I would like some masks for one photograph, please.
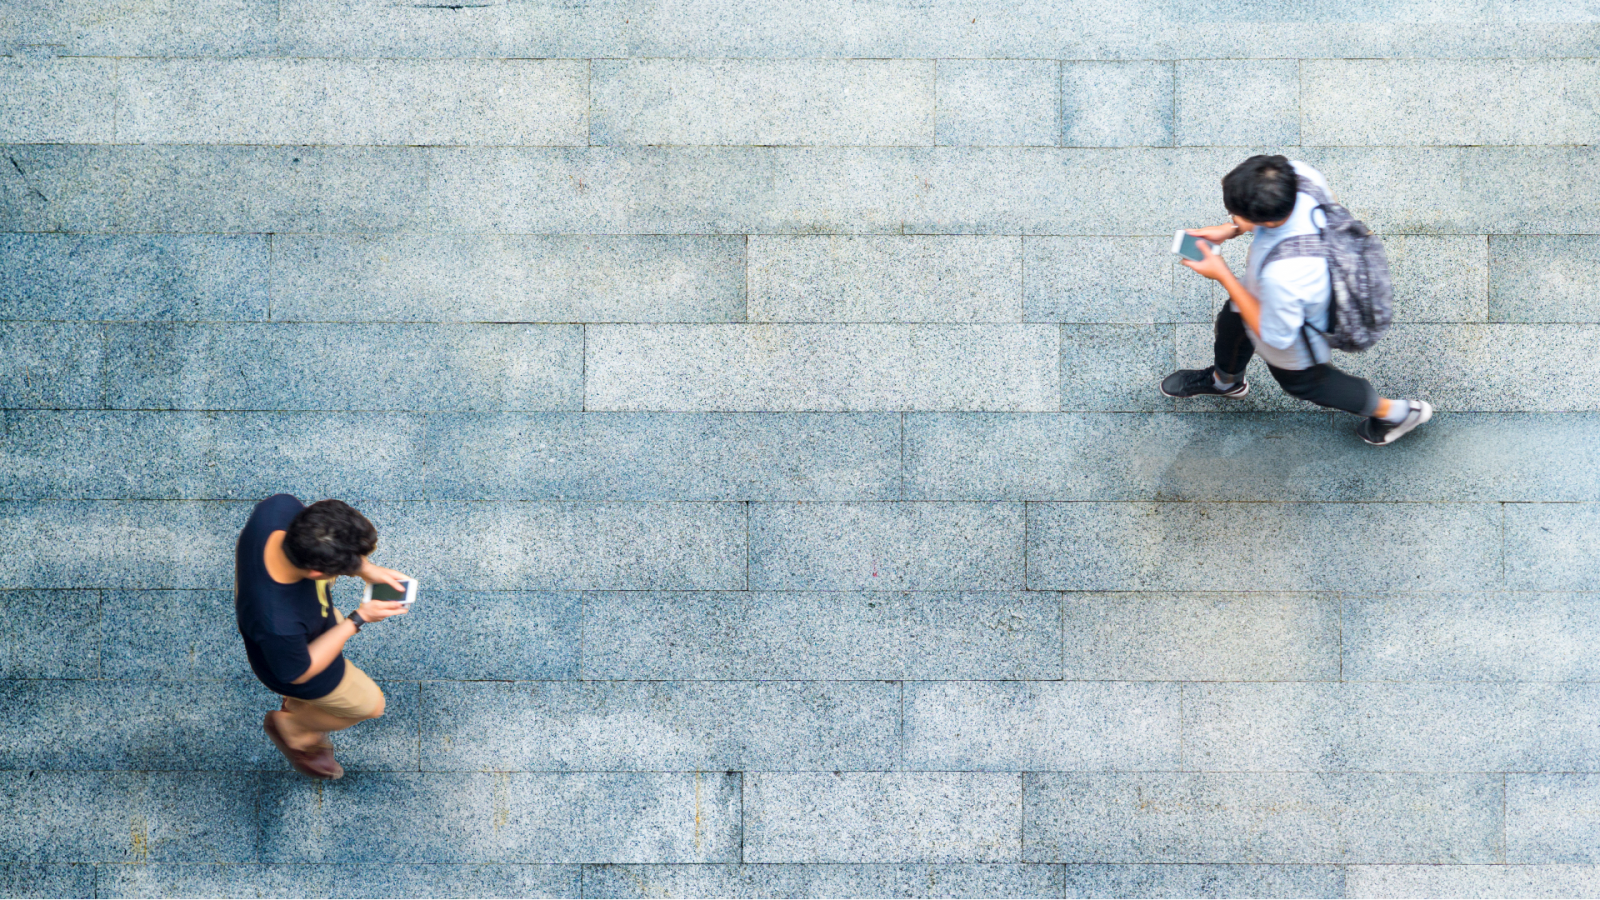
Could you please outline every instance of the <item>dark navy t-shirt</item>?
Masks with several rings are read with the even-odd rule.
[[[274,581],[267,572],[263,556],[267,540],[274,531],[284,530],[305,505],[290,494],[276,494],[255,506],[236,544],[236,618],[252,669],[263,684],[280,695],[309,700],[320,698],[332,692],[344,675],[345,661],[341,653],[327,668],[303,684],[291,684],[311,667],[308,644],[337,623],[325,586],[321,591],[311,578],[287,585]]]

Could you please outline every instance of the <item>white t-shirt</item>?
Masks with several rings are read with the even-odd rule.
[[[1248,254],[1244,286],[1258,299],[1261,309],[1259,334],[1251,333],[1257,353],[1268,363],[1282,369],[1303,370],[1316,363],[1327,363],[1331,357],[1329,347],[1317,330],[1326,330],[1331,296],[1326,260],[1312,257],[1280,258],[1261,272],[1258,267],[1276,245],[1289,237],[1319,233],[1318,225],[1312,221],[1317,202],[1310,194],[1298,193],[1292,215],[1278,228],[1256,228]],[[1302,162],[1291,162],[1297,174],[1312,181],[1333,196],[1323,175]],[[1308,322],[1314,328],[1308,334],[1314,356],[1308,351],[1306,338],[1302,336],[1301,325]]]

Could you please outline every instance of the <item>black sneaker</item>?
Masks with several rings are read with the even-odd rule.
[[[1200,370],[1179,370],[1166,377],[1160,384],[1160,391],[1168,397],[1181,398],[1209,395],[1237,398],[1245,396],[1249,389],[1247,381],[1243,378],[1226,390],[1221,390],[1216,387],[1213,375],[1215,366]]]
[[[1430,420],[1434,410],[1430,403],[1423,401],[1390,401],[1407,403],[1409,408],[1406,416],[1401,423],[1391,423],[1375,417],[1366,419],[1357,426],[1357,434],[1370,445],[1381,446],[1391,443],[1415,428]]]

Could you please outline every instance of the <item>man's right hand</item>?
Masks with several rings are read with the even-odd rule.
[[[1188,229],[1187,233],[1219,245],[1227,240],[1239,236],[1239,229],[1231,223],[1196,229]]]
[[[367,600],[358,607],[358,611],[363,621],[368,622],[376,622],[395,615],[404,615],[408,611],[405,605],[398,601],[374,600]]]

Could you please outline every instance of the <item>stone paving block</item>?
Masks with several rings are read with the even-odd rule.
[[[1352,713],[1361,703],[1341,684],[1242,684],[1184,684],[1184,768],[1205,772],[1342,772],[1373,768],[1352,760],[1359,755]],[[1482,721],[1474,718],[1471,727],[1482,727]],[[1435,767],[1424,765],[1419,770],[1428,771]],[[1419,771],[1403,765],[1402,771]]]
[[[1507,587],[1522,590],[1567,591],[1574,590],[1593,591],[1600,582],[1600,549],[1593,536],[1600,533],[1600,505],[1589,503],[1574,504],[1508,504],[1505,508],[1505,581]]]
[[[108,624],[100,639],[99,671],[102,677],[124,681],[205,681],[253,679],[244,647],[237,630],[234,593],[231,589],[167,591],[114,590],[101,592],[102,614]],[[218,564],[226,570],[232,568],[232,559]],[[210,690],[196,686],[193,690]]]
[[[578,326],[492,325],[305,325],[109,325],[105,366],[119,377],[108,379],[108,403],[112,408],[482,410],[577,409],[581,402],[583,333]]]
[[[1179,321],[1169,254],[1169,237],[1129,237],[1027,237],[1023,242],[1026,294],[1024,300],[1026,321],[1035,322],[1144,324]]]
[[[1600,777],[1592,774],[1507,774],[1505,778],[1505,861],[1514,864],[1592,864],[1600,861],[1596,835],[1600,828]]]
[[[48,59],[0,58],[0,141],[22,143],[108,143],[114,140],[114,111],[117,61],[108,59],[52,58]]]
[[[8,863],[107,862],[254,862],[257,850],[257,775],[239,773],[163,772],[88,772],[0,771],[0,858]]]
[[[38,865],[18,864],[14,865],[0,865],[0,894],[14,898],[48,898],[101,896],[96,893],[96,873],[94,865]]]
[[[901,689],[893,682],[747,682],[425,683],[421,732],[425,771],[536,771],[885,770],[900,763]]]
[[[1501,777],[1497,775],[1331,774],[1071,774],[1033,773],[1023,775],[1026,798],[1025,859],[1035,862],[1055,861],[1119,863],[1200,862],[1329,864],[1334,863],[1413,863],[1498,862],[1503,858]]]
[[[376,854],[413,863],[733,862],[739,853],[740,777],[737,773],[579,773],[556,774],[486,773],[349,774],[341,781],[317,784],[297,775],[267,776],[261,785],[261,858],[271,863],[340,863],[354,854]]]
[[[0,319],[125,320],[265,320],[267,313],[268,243],[264,236],[160,235],[123,236],[0,234]]]
[[[1155,681],[1329,681],[1340,678],[1340,605],[1335,597],[1300,594],[1216,594],[1082,593],[1063,596],[1064,676],[1069,679]]]
[[[1233,146],[1246,147],[1292,145],[1301,144],[1299,60],[1289,59],[1213,60],[1180,59],[1174,65],[1174,109],[1176,144],[1190,146]]]
[[[289,771],[289,766],[262,730],[263,716],[277,708],[282,699],[252,679],[248,682],[0,681],[0,763],[5,769],[60,771],[72,770],[217,771]],[[381,683],[386,699],[383,717],[360,724],[332,738],[342,764],[352,771],[418,769],[418,688],[416,683]]]
[[[1179,685],[1163,684],[975,682],[913,682],[906,685],[904,719],[905,763],[908,768],[953,771],[1085,771],[1173,769],[1181,767],[1182,720]]]
[[[580,595],[569,593],[429,590],[405,616],[387,619],[380,628],[363,629],[359,640],[346,645],[346,656],[372,677],[383,679],[520,680],[572,679],[579,676],[581,624]],[[359,603],[359,591],[351,588],[346,599],[335,603],[347,612]]]
[[[1600,130],[1600,113],[1586,96],[1600,85],[1600,61],[1592,59],[1525,60],[1395,59],[1306,59],[1302,64],[1304,142],[1309,145],[1494,145],[1589,144]]]
[[[429,498],[473,500],[882,500],[898,498],[901,460],[899,416],[894,414],[770,413],[729,414],[613,413],[586,412],[533,414],[449,414],[429,416],[425,484]]]
[[[1064,865],[1064,897],[1103,898],[1291,898],[1318,898],[1346,896],[1344,868],[1328,866],[1164,864],[1148,865]],[[1370,894],[1352,894],[1356,896],[1374,896]]]
[[[150,501],[0,501],[0,545],[12,549],[0,558],[0,588],[231,588],[234,550],[238,532],[247,518],[251,504]]]
[[[790,898],[828,897],[841,898],[1000,897],[1052,898],[1060,896],[1060,868],[1051,866],[1003,864],[903,865],[875,864],[849,865],[762,864],[734,866],[589,866],[584,871],[584,896],[599,898],[656,898],[735,897]]]
[[[587,594],[584,599],[583,678],[590,679],[698,680],[707,679],[1044,679],[1060,677],[1060,596],[1035,592],[894,593],[786,592],[667,594],[628,592]]]
[[[749,315],[751,322],[866,322],[870,323],[963,322],[1022,322],[1023,259],[1021,238],[997,236],[750,236],[749,241]]]
[[[1028,505],[1028,589],[1067,590],[1222,590],[1267,591],[1314,590],[1457,590],[1491,588],[1502,583],[1501,514],[1498,506],[1487,504],[1387,504],[1033,503]],[[1191,537],[1204,533],[1209,540],[1197,544]],[[1435,539],[1440,534],[1452,535],[1449,543]],[[1372,555],[1372,547],[1384,547],[1383,555]]]
[[[460,503],[374,504],[364,511],[380,529],[386,546],[395,550],[384,562],[416,576],[428,589],[513,590],[595,589],[599,590],[746,589],[747,515],[742,503],[680,503]]]
[[[755,863],[813,863],[908,862],[937,863],[1022,861],[1022,788],[1020,775],[963,772],[941,773],[896,773],[840,772],[836,773],[752,773],[745,775],[744,802],[743,860]]]
[[[1407,235],[1394,234],[1380,236],[1392,271],[1395,319],[1403,324],[1420,323],[1489,322],[1491,274],[1499,264],[1491,265],[1488,246],[1496,238],[1477,235]]]
[[[1463,866],[1432,865],[1428,866],[1351,866],[1344,871],[1350,897],[1438,898],[1571,898],[1600,896],[1600,868],[1581,865],[1485,865]]]
[[[203,496],[257,500],[282,492],[293,493],[307,503],[333,496],[358,506],[376,500],[420,499],[423,495],[426,457],[424,416],[418,414],[374,412],[217,412],[201,414],[212,431],[211,459],[207,461],[214,483]],[[171,422],[175,413],[144,413],[151,422]]]
[[[989,590],[1023,588],[1023,508],[1015,504],[886,503],[874,504],[754,504],[750,521],[750,588],[760,590]]]
[[[1594,322],[1600,319],[1600,298],[1596,297],[1595,285],[1600,282],[1600,263],[1596,263],[1596,254],[1600,249],[1600,235],[1490,235],[1488,244],[1489,264],[1488,319],[1498,322]]]
[[[1341,651],[1343,679],[1353,681],[1390,681],[1591,682],[1600,680],[1600,662],[1592,651],[1600,642],[1596,624],[1600,599],[1586,594],[1487,593],[1483,594],[1355,596],[1343,598]]]
[[[0,357],[7,361],[0,373],[0,407],[9,409],[100,408],[105,392],[101,374],[105,337],[100,327],[60,323],[0,322]]]
[[[1061,102],[1062,106],[1062,143],[1069,147],[1171,146],[1173,142],[1173,63],[1159,60],[1102,60],[1062,62]]]
[[[428,61],[254,58],[230,60],[146,59],[121,61],[118,71],[117,141],[121,142],[175,144],[460,145],[527,146],[588,144],[588,67],[586,61],[541,59]]]
[[[935,63],[927,59],[781,60],[719,59],[598,59],[591,62],[591,138],[595,145],[711,145],[928,146],[935,142]]]
[[[1060,64],[1052,60],[946,59],[937,61],[937,91],[938,99],[936,143],[940,145],[1009,146],[1056,146],[1060,136]]]
[[[36,679],[97,678],[101,673],[100,591],[0,591],[0,679]]]
[[[577,865],[513,865],[507,866],[427,865],[345,862],[314,865],[199,865],[195,864],[103,865],[96,871],[101,896],[162,898],[176,896],[232,897],[427,897],[450,898],[503,897],[578,897],[580,869]]]
[[[454,322],[725,322],[745,320],[745,241],[737,236],[657,235],[620,236],[430,235],[275,235],[272,240],[273,315],[278,320]]]
[[[656,411],[831,411],[937,409],[1056,410],[1058,335],[1054,327],[1038,325],[873,325],[601,326],[586,328],[585,409]]]
[[[1159,382],[1174,369],[1174,326],[1154,324],[1136,325],[1061,325],[1060,354],[1061,410],[1066,411],[1152,411],[1172,409],[1174,401],[1160,394]]]
[[[279,4],[273,0],[231,0],[224,2],[189,0],[157,4],[127,4],[109,0],[25,0],[15,6],[0,27],[0,49],[11,44],[55,45],[64,56],[231,56],[271,52],[276,43]]]

